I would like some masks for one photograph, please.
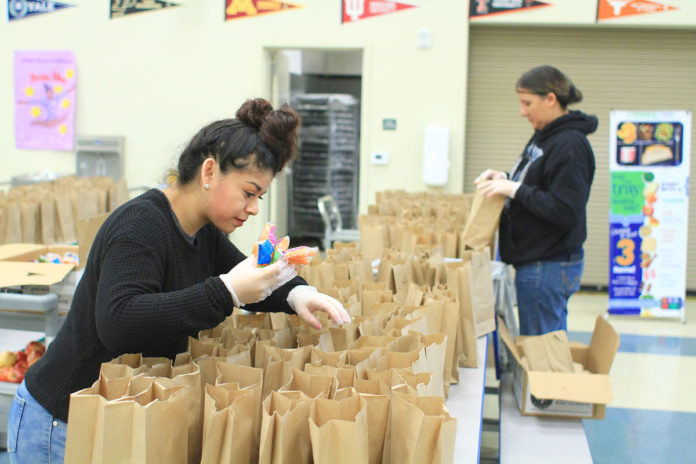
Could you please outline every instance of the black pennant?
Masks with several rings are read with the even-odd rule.
[[[156,10],[160,10],[165,8],[178,6],[178,4],[163,0],[110,0],[111,4],[110,11],[110,18],[125,16],[126,15],[139,13]]]

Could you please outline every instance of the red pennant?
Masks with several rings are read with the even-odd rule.
[[[393,0],[342,0],[342,23],[354,22],[371,17],[378,16],[416,7],[416,5],[400,2]]]
[[[278,0],[226,0],[225,5],[225,21],[230,20],[256,16],[287,11],[293,9],[302,8],[302,6]]]
[[[678,8],[649,0],[599,0],[597,14],[598,21],[636,15],[651,14],[669,11],[678,10]]]

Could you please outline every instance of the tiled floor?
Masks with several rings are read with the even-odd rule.
[[[595,464],[696,463],[696,449],[693,438],[696,427],[696,298],[688,298],[686,306],[686,324],[673,320],[610,316],[608,320],[621,335],[621,344],[610,373],[614,399],[609,405],[605,420],[584,420],[584,427],[592,455]],[[607,293],[587,293],[582,292],[570,299],[568,325],[570,338],[588,343],[596,317],[605,315],[607,300]],[[8,464],[7,453],[0,453],[0,464]],[[487,446],[485,435],[483,446]]]
[[[676,320],[612,316],[608,319],[621,336],[621,343],[610,373],[614,400],[610,403],[604,420],[584,420],[584,427],[592,455],[595,464],[634,463],[696,463],[696,448],[693,443],[693,432],[696,428],[696,298],[686,298],[686,323]],[[571,298],[569,306],[569,338],[588,342],[596,318],[605,312],[608,296],[604,293],[580,293]]]

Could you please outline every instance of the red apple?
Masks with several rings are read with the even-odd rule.
[[[12,381],[16,383],[21,383],[23,380],[25,375],[26,369],[27,368],[16,366],[13,368],[13,372],[15,379],[10,381]]]
[[[41,352],[42,354],[46,351],[46,347],[41,343],[37,341],[30,341],[25,348],[25,353],[26,351],[28,358],[33,351]]]
[[[32,365],[42,357],[44,353],[40,351],[33,351],[28,354],[27,359],[27,365],[30,366]]]
[[[16,358],[15,365],[20,364],[18,363],[24,362],[26,365],[27,359],[27,355],[25,351],[17,351],[16,353],[15,351]]]

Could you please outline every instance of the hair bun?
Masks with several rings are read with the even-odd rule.
[[[273,111],[272,105],[267,100],[260,98],[248,100],[236,111],[236,118],[246,124],[253,127],[257,130],[261,128],[264,118]]]

